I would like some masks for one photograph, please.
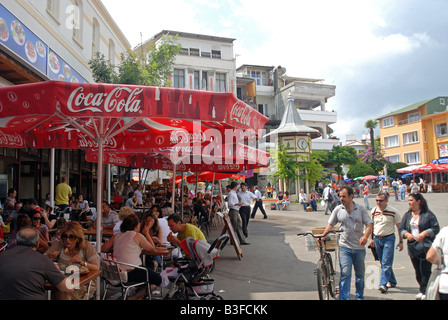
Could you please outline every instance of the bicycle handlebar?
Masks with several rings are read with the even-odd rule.
[[[324,237],[321,233],[320,236],[318,233],[317,235],[310,232],[306,232],[302,233],[298,233],[297,235],[298,237],[303,236],[310,235],[314,237],[315,238],[319,239],[324,238]],[[328,231],[328,232],[325,236],[325,238],[328,234],[332,233],[334,234],[344,232],[341,230],[330,230],[332,231]]]

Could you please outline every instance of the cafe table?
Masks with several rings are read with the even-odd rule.
[[[97,233],[97,229],[84,229],[83,232],[89,241],[92,241],[93,237],[95,237]],[[107,228],[103,228],[102,230],[102,234],[103,238],[111,238],[113,235],[113,229]]]
[[[79,284],[78,284],[80,288],[84,286],[84,285],[88,285],[90,286],[90,283],[101,275],[101,270],[89,270],[89,272],[85,274],[80,275],[79,280]],[[45,289],[47,292],[48,300],[51,300],[51,292],[57,290],[59,290],[58,289],[47,282],[45,285]],[[69,274],[65,274],[67,278],[72,275]],[[88,296],[90,296],[90,287],[89,288],[89,292]]]

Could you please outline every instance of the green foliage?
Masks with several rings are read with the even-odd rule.
[[[397,163],[392,163],[388,165],[388,175],[391,177],[397,177],[401,175],[395,171],[401,168],[403,168],[408,166],[408,164],[401,162],[395,162]]]
[[[172,66],[176,56],[181,51],[181,45],[177,43],[177,37],[168,36],[163,38],[160,42],[151,44],[149,48],[143,52],[136,52],[129,50],[121,54],[121,63],[117,66],[113,66],[110,61],[106,60],[103,54],[97,53],[93,59],[89,62],[95,82],[133,85],[156,86],[169,86],[168,80],[172,70]]]
[[[269,178],[273,179],[275,185],[280,179],[284,179],[288,181],[291,179],[297,179],[299,176],[298,171],[299,165],[297,160],[299,156],[288,152],[291,148],[284,145],[280,144],[277,149],[270,149],[271,158],[273,162],[270,166],[271,171],[269,175]]]
[[[378,121],[374,120],[367,120],[365,124],[365,128],[369,129],[371,144],[372,152],[373,150],[374,152],[375,148],[374,129],[377,127],[378,123]]]
[[[318,154],[313,153],[309,155],[302,155],[303,161],[299,163],[299,168],[303,170],[303,174],[299,175],[300,179],[307,180],[309,181],[310,186],[314,186],[317,180],[321,180],[325,178],[324,169],[323,165],[320,163],[321,159]]]
[[[340,177],[341,177],[343,173],[342,169],[342,165],[354,165],[358,160],[356,149],[352,147],[342,146],[336,144],[328,154],[328,159],[331,163],[335,165],[335,170],[339,177],[339,181],[341,181]]]
[[[362,177],[368,175],[372,175],[376,174],[373,168],[369,165],[365,163],[361,162],[357,162],[357,163],[351,166],[350,165],[350,170],[348,171],[347,176],[348,178],[353,179],[358,177]]]

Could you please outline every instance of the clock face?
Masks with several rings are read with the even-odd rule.
[[[303,139],[299,139],[298,142],[298,148],[302,150],[306,150],[308,146],[308,144],[306,140],[302,138]]]

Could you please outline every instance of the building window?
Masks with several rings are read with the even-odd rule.
[[[419,113],[417,112],[415,113],[409,114],[408,117],[408,123],[418,122],[420,120]]]
[[[396,136],[385,137],[384,139],[385,147],[387,148],[398,147],[399,145],[399,139],[398,135],[394,135]]]
[[[82,36],[83,14],[83,6],[82,1],[79,0],[75,0],[74,3],[73,7],[73,11],[71,13],[73,18],[72,23],[72,36],[75,41],[79,43],[77,44],[82,44]]]
[[[221,59],[221,51],[219,50],[212,50],[212,58]]]
[[[196,90],[200,90],[200,71],[194,71],[194,89]]]
[[[201,51],[201,57],[205,57],[210,58],[211,57],[211,53],[209,52],[207,52]]]
[[[93,18],[92,33],[92,57],[95,57],[96,52],[100,52],[100,27],[98,22],[96,18]]]
[[[190,55],[193,56],[200,56],[199,49],[194,48],[190,48]]]
[[[391,127],[394,126],[394,118],[392,117],[387,117],[389,118],[384,118],[382,121],[383,128]]]
[[[174,87],[177,88],[185,88],[185,71],[181,69],[174,69]]]
[[[208,90],[208,75],[206,71],[203,71],[202,73],[201,90]]]
[[[405,160],[406,163],[410,165],[415,164],[420,164],[421,162],[420,157],[420,153],[418,150],[417,152],[407,153],[404,154]]]
[[[264,104],[258,104],[258,111],[262,114],[264,115],[265,113],[264,114],[265,109],[264,111],[265,107],[264,109]]]
[[[445,123],[441,123],[443,124],[439,124],[435,125],[436,136],[439,138],[442,137],[446,137],[448,135],[447,128],[447,124]]]
[[[390,155],[392,156],[388,156],[386,157],[390,163],[395,163],[400,162],[400,155]]]
[[[216,91],[219,92],[226,92],[226,75],[222,73],[216,73]]]
[[[267,85],[266,74],[265,72],[257,71],[250,71],[250,78],[254,79],[256,81],[256,85],[261,85],[265,86]]]
[[[418,132],[416,131],[412,131],[414,132],[404,133],[403,136],[403,144],[405,145],[409,144],[418,143],[419,141]]]
[[[46,9],[49,14],[55,19],[58,21],[59,19],[59,0],[47,0],[47,7]]]

